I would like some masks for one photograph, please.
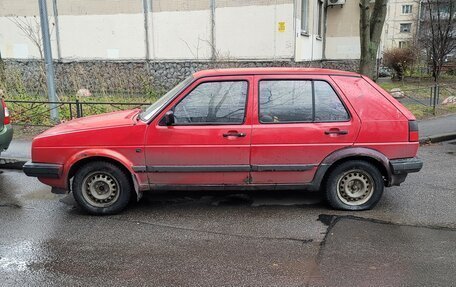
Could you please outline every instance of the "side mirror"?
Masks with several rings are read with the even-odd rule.
[[[174,112],[171,110],[167,111],[164,117],[166,127],[167,126],[169,126],[174,125],[175,121]]]

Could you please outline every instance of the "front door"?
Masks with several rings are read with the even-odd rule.
[[[340,92],[328,76],[303,76],[295,75],[291,76],[255,76],[255,104],[253,114],[252,141],[251,150],[252,184],[304,184],[312,181],[319,164],[326,156],[339,149],[352,145],[357,136],[360,125],[358,117],[348,105],[344,104],[343,97]]]
[[[248,182],[250,163],[251,118],[249,112],[252,106],[253,89],[252,85],[253,77],[225,76],[227,77],[213,77],[200,79],[195,81],[150,123],[146,136],[146,168],[152,188],[162,186],[191,185],[242,185]],[[173,111],[175,123],[171,125],[166,125],[163,120],[165,113]]]

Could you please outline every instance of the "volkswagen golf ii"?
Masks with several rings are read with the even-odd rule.
[[[415,157],[419,146],[417,121],[413,115],[379,86],[366,77],[355,73],[322,69],[276,68],[249,68],[199,71],[183,81],[144,111],[137,109],[75,119],[52,128],[35,138],[32,145],[32,161],[23,166],[25,173],[52,187],[54,192],[72,191],[75,199],[82,208],[92,214],[114,214],[124,209],[132,198],[139,199],[143,191],[166,190],[214,189],[241,190],[260,189],[281,191],[289,189],[322,191],[333,208],[345,210],[363,210],[372,208],[381,198],[384,188],[402,183],[408,174],[421,170],[422,161]]]

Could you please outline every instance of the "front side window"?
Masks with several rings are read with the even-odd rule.
[[[405,33],[410,33],[411,31],[411,23],[401,23],[400,26],[400,32]]]
[[[221,82],[207,82],[199,85],[194,89],[180,102],[173,108],[175,121],[175,125],[193,125],[216,124],[241,124],[244,122],[245,112],[248,90],[248,85],[247,81],[225,81]]]
[[[261,123],[282,123],[305,122],[322,122],[345,121],[349,121],[349,115],[341,101],[330,85],[324,81],[300,80],[262,80],[259,85],[259,119]]]

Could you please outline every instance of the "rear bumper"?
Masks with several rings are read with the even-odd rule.
[[[399,186],[403,182],[404,182],[409,172],[410,173],[417,172],[421,170],[423,163],[421,159],[415,158],[407,158],[403,159],[390,160],[391,170],[391,180],[388,186]]]
[[[391,160],[390,162],[392,170],[392,173],[395,175],[406,174],[420,171],[423,165],[423,163],[421,159],[417,158],[404,158],[406,159],[401,159]]]
[[[30,161],[25,164],[24,163],[23,170],[24,172],[27,176],[43,178],[60,178],[62,171],[63,166],[59,164],[39,163],[34,163]]]

